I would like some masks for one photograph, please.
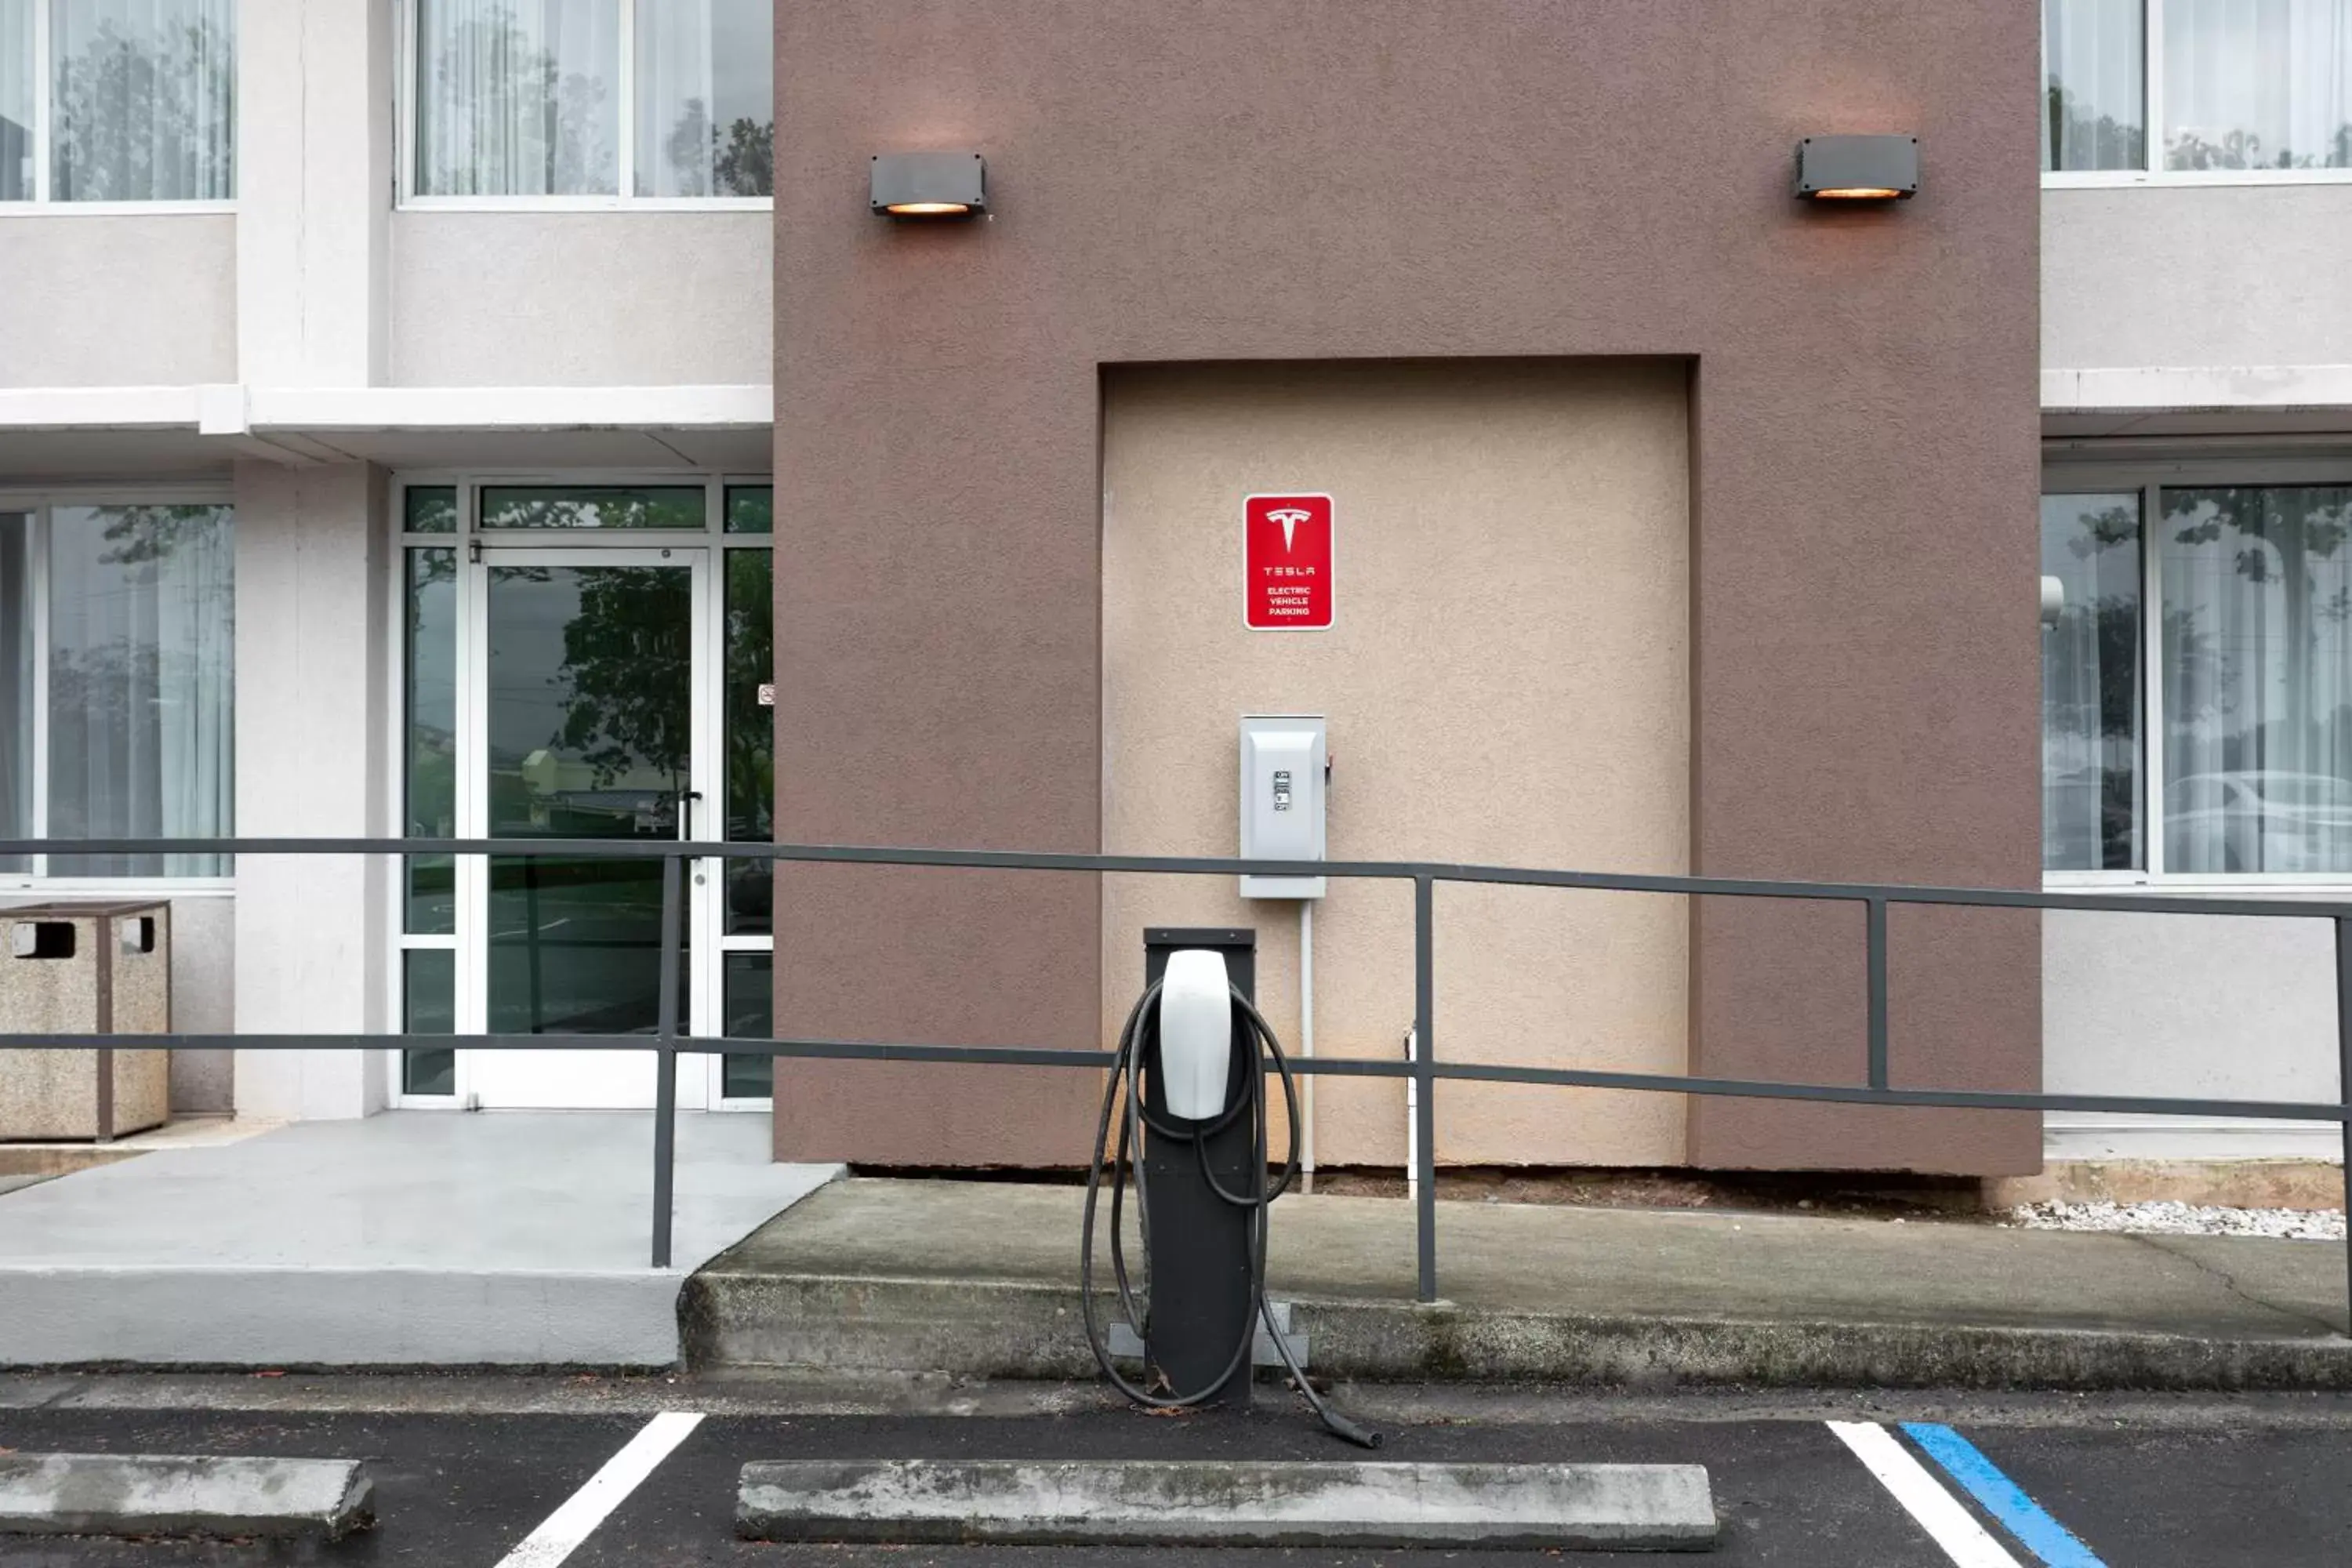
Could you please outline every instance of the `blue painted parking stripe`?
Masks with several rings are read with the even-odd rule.
[[[1953,1427],[1942,1424],[1906,1422],[1901,1428],[2010,1533],[2050,1568],[2106,1568],[2101,1560]]]

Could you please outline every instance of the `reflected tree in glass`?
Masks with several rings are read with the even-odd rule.
[[[54,198],[62,202],[224,199],[233,196],[236,113],[234,0],[162,0],[144,8],[152,21],[143,26],[95,6],[60,5],[52,10],[55,63],[51,125]]]
[[[55,508],[50,538],[48,833],[51,837],[220,836],[234,821],[233,521],[226,506],[163,506]],[[58,875],[222,876],[228,869],[223,857],[201,856],[55,857],[49,868]]]
[[[610,84],[617,78],[618,8],[613,0],[523,0],[520,7],[499,0],[419,0],[418,186],[422,194],[498,195],[610,195],[618,190],[617,108]]]
[[[488,489],[482,493],[480,526],[497,530],[700,530],[706,526],[707,495],[701,487],[642,487],[638,488],[501,487]]]
[[[639,4],[635,15],[636,195],[679,198],[765,196],[772,193],[774,19],[770,0],[666,0],[657,7]]]
[[[723,127],[711,124],[709,110],[700,99],[688,99],[663,144],[670,167],[669,194],[680,196],[761,196],[773,195],[772,124],[740,116]]]
[[[2043,169],[2062,172],[2144,168],[2146,76],[2142,0],[2044,0],[2041,10],[2045,104],[2042,130]]]
[[[404,693],[407,710],[406,833],[412,837],[456,837],[457,763],[455,645],[457,552],[447,548],[421,548],[409,551]],[[412,932],[446,933],[456,931],[455,859],[446,856],[412,856],[407,858],[406,929]]]
[[[726,777],[726,838],[737,842],[772,842],[773,837],[774,766],[774,708],[760,703],[761,687],[773,681],[772,554],[767,549],[736,549],[726,552],[724,715]],[[732,934],[772,931],[775,867],[766,860],[731,860],[727,865],[726,930]]]
[[[2167,816],[2168,864],[2180,871],[2312,872],[2352,869],[2352,489],[2276,487],[2188,488],[2165,493],[2171,545],[2165,570],[2167,664]]]
[[[2138,496],[2045,496],[2042,505],[2042,569],[2064,584],[2064,604],[2057,620],[2044,629],[2042,665],[2044,868],[2069,870],[2131,868],[2140,863],[2138,833],[2140,527]]]
[[[679,700],[684,672],[691,669],[689,599],[684,573],[666,571],[582,569],[578,613],[564,627],[565,659],[559,675],[568,698],[561,741],[593,770],[602,787],[646,770],[668,776],[673,792],[688,788],[691,741],[689,706]]]

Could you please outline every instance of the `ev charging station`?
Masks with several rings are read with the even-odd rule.
[[[1379,1447],[1379,1436],[1330,1408],[1308,1383],[1265,1294],[1268,1207],[1300,1173],[1302,1125],[1297,1088],[1279,1042],[1255,1005],[1255,938],[1252,930],[1146,931],[1146,987],[1122,1029],[1104,1100],[1087,1194],[1081,1298],[1089,1340],[1107,1378],[1137,1403],[1162,1408],[1247,1405],[1260,1322],[1292,1380],[1331,1432],[1367,1447]],[[1240,721],[1240,856],[1246,859],[1305,861],[1325,858],[1328,742],[1321,716],[1248,716]],[[1096,1314],[1092,1284],[1097,1205],[1106,1164],[1111,1176],[1109,1247],[1120,1310],[1142,1351],[1147,1374],[1140,1384],[1119,1372]],[[1316,900],[1325,893],[1322,877],[1243,876],[1244,898]],[[1266,1068],[1273,1068],[1286,1101],[1288,1146],[1277,1175],[1269,1178]],[[1130,1173],[1147,1270],[1139,1291],[1129,1275],[1121,1226]]]

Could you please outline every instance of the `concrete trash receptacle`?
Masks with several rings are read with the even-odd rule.
[[[171,1029],[170,908],[163,902],[51,902],[0,909],[0,1140],[103,1140],[162,1124],[168,1118],[169,1052],[159,1049],[49,1049],[11,1046],[11,1037],[63,1034],[163,1034]]]

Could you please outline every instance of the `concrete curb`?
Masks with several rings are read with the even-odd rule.
[[[2103,1329],[1546,1314],[1398,1301],[1295,1298],[1295,1327],[1310,1339],[1316,1373],[1367,1381],[1518,1381],[1656,1388],[1684,1385],[2200,1391],[2352,1391],[2352,1342],[2336,1335],[2210,1338]],[[1083,1337],[1076,1289],[1019,1281],[908,1279],[707,1272],[689,1279],[678,1303],[686,1364],[697,1372],[771,1368],[1054,1379],[1094,1377],[1097,1370]]]
[[[0,1534],[310,1538],[334,1541],[373,1523],[373,1482],[359,1461],[254,1458],[60,1454],[57,1455],[0,1455]]]
[[[1717,1543],[1717,1523],[1706,1469],[1693,1465],[1455,1465],[1368,1462],[892,1460],[761,1462],[744,1466],[739,1484],[738,1534],[748,1540],[846,1543],[983,1542],[1011,1544],[1306,1546],[1708,1551]]]
[[[11,1366],[528,1366],[667,1367],[677,1361],[676,1271],[255,1265],[27,1265],[0,1268],[0,1321],[8,1324],[0,1363]]]

